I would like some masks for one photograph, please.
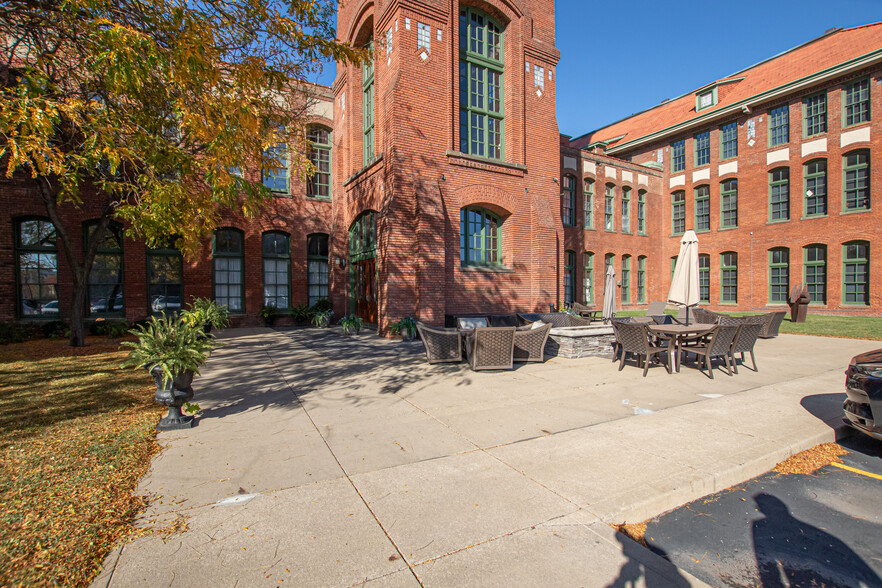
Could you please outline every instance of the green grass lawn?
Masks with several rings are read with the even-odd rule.
[[[876,340],[882,340],[882,317],[829,316],[809,312],[805,323],[792,323],[788,314],[784,319],[778,332],[783,333]],[[617,311],[616,316],[645,316],[645,310],[629,310],[627,311]],[[723,313],[738,316],[749,314],[763,314],[761,313]],[[676,315],[675,311],[668,310],[668,314]]]
[[[146,372],[118,367],[126,354],[119,350],[119,341],[90,337],[85,347],[71,349],[65,341],[40,340],[0,346],[0,529],[0,586],[21,585],[89,585],[113,545],[135,532],[132,522],[144,507],[145,499],[132,496],[139,479],[144,475],[157,448],[154,427],[163,410],[153,403],[154,384]]]

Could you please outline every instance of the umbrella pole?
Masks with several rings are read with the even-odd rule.
[[[689,307],[687,304],[686,309],[686,326],[690,325],[689,324]]]

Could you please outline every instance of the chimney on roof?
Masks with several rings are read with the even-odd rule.
[[[838,27],[834,27],[827,29],[824,34],[826,35],[834,32],[838,30],[840,28]]]

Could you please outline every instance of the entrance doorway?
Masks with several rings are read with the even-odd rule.
[[[378,293],[376,219],[376,213],[372,211],[365,211],[352,224],[349,231],[349,246],[351,298],[353,313],[360,317],[367,323],[376,324],[378,320]]]

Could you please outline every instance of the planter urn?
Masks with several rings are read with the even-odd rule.
[[[157,424],[156,429],[161,431],[185,429],[193,427],[194,416],[183,415],[181,411],[182,405],[192,399],[194,394],[191,384],[195,372],[187,371],[178,374],[170,381],[164,384],[163,379],[163,373],[161,367],[155,366],[150,370],[157,387],[154,399],[158,403],[168,407],[168,413]]]

